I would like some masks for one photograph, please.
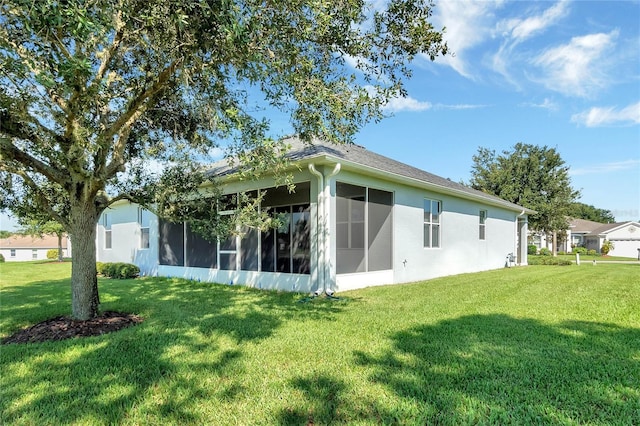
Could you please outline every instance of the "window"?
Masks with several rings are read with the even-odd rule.
[[[148,249],[150,245],[149,238],[149,227],[151,215],[149,211],[141,207],[138,207],[138,224],[140,228],[140,249]]]
[[[103,215],[104,237],[105,246],[103,247],[106,249],[111,249],[112,247],[112,219],[110,214],[104,213]]]
[[[436,248],[440,247],[440,225],[441,203],[440,201],[428,199],[424,199],[424,214],[423,237],[424,248]]]
[[[37,249],[33,249],[32,252],[32,259],[34,259],[34,260],[38,258],[38,251]]]
[[[16,258],[16,249],[10,249],[10,257],[14,258],[15,256]]]
[[[392,217],[393,193],[349,184],[341,182],[336,182],[336,221],[337,273],[350,273],[392,269]]]
[[[487,211],[485,210],[480,210],[479,213],[479,239],[481,240],[485,240],[486,234],[486,227]]]

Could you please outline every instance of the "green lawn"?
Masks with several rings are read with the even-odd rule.
[[[305,295],[277,293],[171,279],[100,280],[102,309],[138,313],[146,319],[141,325],[105,336],[39,344],[0,346],[0,424],[238,424],[242,425],[313,424],[640,424],[640,265],[601,264],[563,267],[545,266],[514,268],[438,279],[410,285],[380,287],[339,294],[340,300],[317,299],[305,303]],[[0,264],[0,338],[20,328],[70,311],[69,263],[15,264]]]

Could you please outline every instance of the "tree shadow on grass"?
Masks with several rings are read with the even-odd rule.
[[[2,422],[63,424],[76,423],[116,424],[121,423],[202,423],[208,421],[202,409],[213,402],[220,404],[242,396],[244,386],[242,381],[246,373],[243,358],[244,344],[268,338],[286,321],[297,321],[309,318],[330,318],[342,309],[342,304],[298,304],[299,295],[255,290],[174,279],[148,278],[135,280],[100,280],[101,309],[135,313],[144,316],[144,322],[140,325],[103,336],[27,345],[3,345],[0,352],[0,386],[2,393],[0,404],[0,418]],[[51,316],[68,315],[70,303],[69,279],[14,287],[0,307],[4,330],[23,322],[25,318],[36,318],[33,322],[42,320],[42,303],[50,303]]]
[[[406,330],[392,336],[393,350],[382,354],[355,353],[357,364],[373,369],[370,380],[393,391],[402,402],[392,417],[410,424],[587,424],[636,424],[640,419],[640,330],[607,324],[578,321],[567,321],[554,326],[530,319],[519,319],[503,315],[472,315]]]

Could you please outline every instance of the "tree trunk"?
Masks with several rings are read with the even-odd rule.
[[[58,239],[58,262],[62,262],[63,260],[62,238],[62,233],[58,233],[57,235]]]
[[[88,320],[98,315],[99,297],[97,284],[96,261],[96,228],[98,212],[95,206],[90,203],[76,203],[71,206],[70,231],[73,250],[72,263],[71,289],[72,293],[72,317],[77,320]]]

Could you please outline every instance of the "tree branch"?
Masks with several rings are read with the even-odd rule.
[[[182,62],[182,58],[174,61],[159,74],[155,83],[142,92],[132,101],[127,109],[107,130],[102,138],[105,141],[109,141],[118,135],[118,139],[114,146],[112,160],[105,170],[105,178],[109,178],[121,169],[124,163],[124,152],[129,133],[133,124],[148,108],[153,98],[165,88],[168,81],[178,67]]]
[[[49,215],[57,222],[67,229],[69,226],[69,222],[53,208],[46,194],[41,190],[39,185],[33,180],[25,170],[9,168],[5,164],[0,167],[0,169],[19,176],[23,181],[31,190],[35,198],[36,203],[46,210]]]
[[[52,181],[61,185],[63,185],[67,182],[68,175],[56,169],[32,156],[16,147],[12,142],[11,138],[0,137],[0,156],[16,161],[24,166],[33,170],[43,175]],[[25,139],[25,137],[9,132],[5,130],[5,120],[0,120],[0,132],[8,134],[16,137]],[[36,143],[41,143],[39,138],[36,137]],[[27,141],[33,139],[26,137]]]

